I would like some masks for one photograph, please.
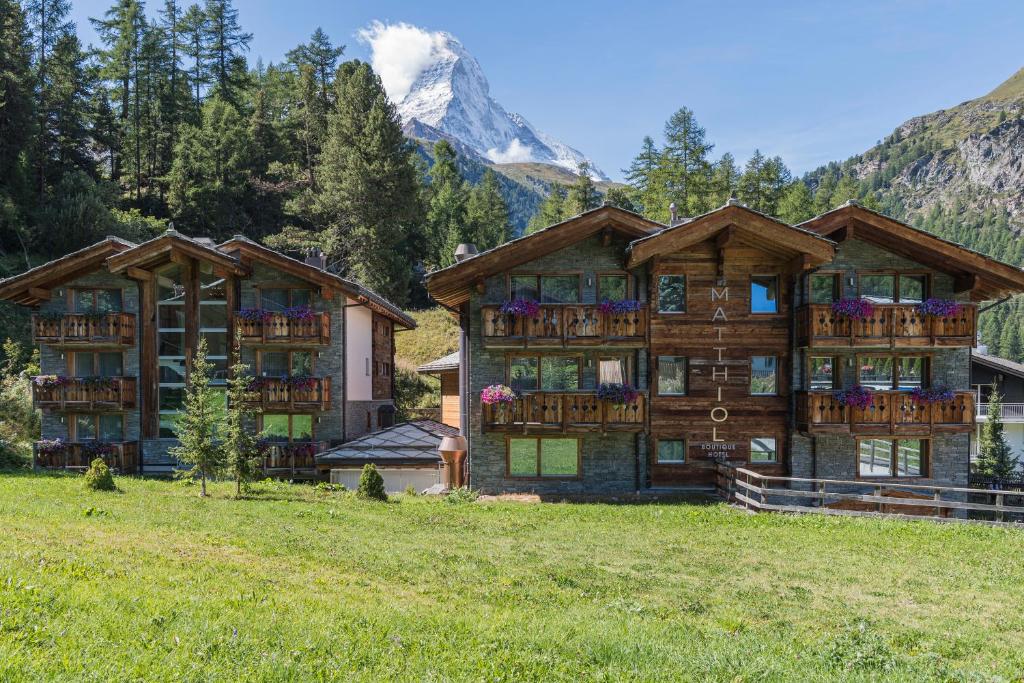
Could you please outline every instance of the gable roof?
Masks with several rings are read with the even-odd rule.
[[[447,306],[451,307],[468,300],[468,288],[478,281],[571,245],[605,230],[617,232],[632,238],[642,237],[663,229],[664,225],[647,219],[639,215],[619,208],[606,205],[583,213],[528,235],[517,238],[442,269],[429,273],[426,278],[429,293],[434,299]]]
[[[416,371],[421,374],[432,374],[447,371],[458,370],[460,363],[460,351],[455,352],[429,362],[418,367]]]
[[[980,353],[972,349],[971,356],[971,360],[982,365],[1013,375],[1020,378],[1024,378],[1024,364],[1017,363],[997,356]]]
[[[734,200],[729,200],[724,206],[632,242],[627,249],[628,255],[627,268],[633,268],[659,254],[680,250],[715,237],[721,245],[741,243],[797,259],[802,268],[828,262],[834,255],[834,243],[811,231],[793,226],[751,209]]]
[[[0,299],[23,305],[34,306],[50,298],[50,289],[77,278],[102,267],[108,257],[135,247],[133,243],[118,237],[109,236],[103,240],[14,276],[0,280]]]
[[[971,299],[975,301],[1004,297],[1016,293],[1024,292],[1024,270],[874,211],[851,201],[833,210],[804,222],[799,226],[838,241],[855,238],[875,244],[887,250],[956,278],[955,292],[970,292]]]
[[[416,321],[396,305],[359,283],[342,277],[269,248],[241,235],[236,235],[216,248],[222,252],[238,252],[269,264],[278,269],[317,285],[337,289],[343,292],[351,298],[408,329],[416,328]]]
[[[191,257],[209,262],[229,273],[237,275],[245,275],[249,271],[235,259],[219,250],[209,241],[202,238],[198,239],[186,236],[172,229],[168,229],[161,235],[133,247],[107,259],[107,269],[113,273],[119,273],[130,267],[137,267],[172,258],[172,253],[179,252]]]
[[[437,449],[445,436],[455,436],[459,434],[459,429],[431,420],[420,420],[397,424],[379,431],[364,435],[346,443],[318,454],[316,458],[318,464],[344,465],[349,464],[361,464],[368,461],[413,464],[420,462],[428,465],[441,463],[441,458]]]

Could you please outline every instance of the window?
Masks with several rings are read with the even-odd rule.
[[[88,352],[80,351],[70,353],[70,366],[75,377],[90,377],[94,376],[113,377],[123,376],[123,357],[121,352]]]
[[[175,438],[174,424],[183,405],[184,391],[186,379],[185,322],[185,290],[180,266],[172,264],[156,272],[157,294],[157,328],[159,433],[160,438]]]
[[[778,276],[751,276],[751,288],[750,297],[751,313],[758,314],[778,313]]]
[[[657,384],[658,394],[663,396],[680,395],[685,395],[687,391],[687,358],[680,356],[657,356]]]
[[[122,289],[100,289],[73,289],[74,312],[78,313],[91,314],[118,312],[122,311]]]
[[[920,303],[925,300],[927,293],[927,275],[900,275],[898,296],[900,302],[907,303]]]
[[[507,469],[510,477],[538,478],[550,477],[555,478],[569,478],[578,477],[580,464],[579,440],[570,438],[510,438],[508,442]]]
[[[809,388],[812,390],[830,390],[836,388],[835,358],[831,357],[815,357],[810,357],[809,368]]]
[[[260,292],[260,307],[265,310],[276,311],[283,311],[288,308],[303,306],[310,306],[312,302],[312,294],[309,289],[301,288],[262,288]]]
[[[74,440],[83,441],[98,440],[104,442],[120,442],[124,441],[123,419],[120,414],[79,414],[72,417],[72,423],[74,427]]]
[[[920,303],[928,297],[928,277],[924,274],[886,274],[859,274],[860,290],[860,296],[876,303]]]
[[[260,376],[267,377],[308,376],[313,375],[313,354],[309,351],[265,351],[260,353]]]
[[[778,461],[777,454],[776,439],[773,437],[757,437],[750,440],[750,452],[749,461],[752,463],[774,463]]]
[[[918,356],[909,357],[867,356],[859,359],[859,383],[863,386],[876,390],[910,390],[926,385],[926,358]]]
[[[298,414],[294,415],[280,414],[263,414],[262,419],[262,436],[273,442],[304,441],[313,441],[313,419],[312,415]]]
[[[580,277],[576,275],[539,276],[535,275],[516,275],[510,277],[510,295],[512,299],[521,298],[534,300],[544,303],[578,303],[580,299]]]
[[[686,462],[686,444],[684,439],[659,439],[656,443],[656,460],[658,464],[681,464]]]
[[[576,356],[512,356],[509,361],[509,386],[517,392],[530,391],[575,391],[579,390],[580,372],[580,358]]]
[[[896,276],[887,274],[859,275],[860,291],[860,296],[875,303],[894,303],[896,300],[895,288]]]
[[[628,279],[626,275],[600,275],[598,278],[598,284],[597,301],[609,300],[614,301],[619,301],[627,299],[629,294]]]
[[[858,444],[859,476],[864,477],[882,476],[887,477],[922,477],[926,471],[926,441],[918,439],[862,439]]]
[[[658,279],[658,311],[664,313],[686,313],[686,275],[661,275]]]
[[[837,274],[813,274],[809,276],[809,295],[810,303],[819,304],[830,304],[839,298],[839,280]]]
[[[751,360],[750,395],[776,395],[778,390],[777,383],[777,359],[773,356],[753,356]]]
[[[625,360],[621,358],[603,358],[599,360],[598,375],[598,384],[623,384],[628,383]]]
[[[207,341],[207,360],[213,364],[211,384],[225,386],[227,381],[228,347],[227,312],[225,279],[200,273],[199,335]]]

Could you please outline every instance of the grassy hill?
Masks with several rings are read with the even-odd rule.
[[[249,499],[232,500],[227,483],[213,486],[213,498],[202,500],[180,483],[119,478],[120,494],[85,493],[79,476],[0,474],[0,680],[357,680],[645,680],[781,681],[786,680],[1017,680],[1024,667],[1024,624],[1018,607],[1024,595],[1023,535],[1015,530],[878,520],[747,515],[720,504],[585,505],[492,502],[456,505],[416,497],[379,504],[299,485],[261,484]]]
[[[536,190],[546,196],[552,184],[557,183],[568,186],[575,183],[577,176],[567,169],[552,164],[531,162],[532,163],[515,163],[497,164],[491,165],[495,170],[522,185]],[[599,181],[595,184],[602,193],[612,187],[621,186],[621,184],[609,181]]]

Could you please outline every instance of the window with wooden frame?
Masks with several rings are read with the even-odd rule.
[[[658,464],[686,464],[686,440],[681,438],[660,438],[655,440],[655,462]]]
[[[598,384],[633,384],[632,377],[632,367],[631,358],[625,355],[609,356],[602,355],[598,358],[597,379]]]
[[[581,380],[582,357],[577,355],[513,355],[508,358],[507,375],[508,385],[517,392],[548,391],[552,392],[567,391],[579,391]]]
[[[807,370],[807,385],[809,390],[831,390],[839,388],[840,367],[837,357],[812,355],[808,357]]]
[[[270,311],[280,311],[301,306],[311,306],[313,298],[311,289],[302,287],[272,288],[259,288],[260,308]]]
[[[76,377],[119,377],[123,375],[123,353],[119,351],[73,351],[68,353],[68,367],[70,375]]]
[[[894,439],[866,438],[857,440],[858,476],[863,478],[878,477],[890,477],[894,478],[907,477],[922,477],[928,475],[928,459],[930,442],[926,439]]]
[[[69,416],[70,440],[76,442],[86,441],[119,442],[124,442],[124,418],[123,414],[107,413],[98,414],[73,414]]]
[[[685,313],[687,309],[686,288],[686,274],[662,274],[657,277],[657,297],[659,313]]]
[[[313,376],[315,368],[314,352],[306,350],[282,351],[274,351],[260,350],[257,356],[257,375],[264,377],[284,377]]]
[[[909,390],[928,386],[929,358],[925,356],[917,356],[868,354],[858,356],[858,383],[862,386],[875,390]]]
[[[751,356],[750,393],[753,396],[773,396],[778,395],[778,361],[776,356]]]
[[[773,436],[762,436],[750,438],[749,462],[755,464],[778,463],[778,439]]]
[[[687,392],[688,357],[683,356],[659,355],[656,359],[656,387],[658,396],[685,396]]]
[[[120,312],[123,310],[123,290],[118,288],[76,288],[71,290],[71,302],[74,313],[89,314],[100,314]]]
[[[751,275],[750,280],[750,313],[755,314],[777,314],[779,310],[779,277],[775,275]]]
[[[599,273],[597,276],[597,292],[596,301],[601,302],[606,300],[613,301],[618,301],[625,300],[630,298],[630,279],[628,275],[624,273]]]
[[[822,272],[808,275],[808,297],[809,303],[816,304],[830,304],[840,299],[841,295],[840,274],[832,272]]]
[[[578,273],[558,274],[545,275],[541,274],[509,275],[509,299],[527,299],[537,301],[544,304],[566,304],[579,303],[581,299],[581,282],[582,274]]]
[[[576,438],[554,437],[508,437],[507,442],[507,452],[506,471],[508,477],[537,479],[546,478],[579,478],[581,470],[581,440]]]
[[[858,293],[860,297],[875,303],[920,303],[928,297],[929,291],[929,276],[925,273],[886,271],[879,272],[858,272]]]
[[[312,415],[306,414],[261,414],[259,418],[261,435],[270,441],[277,442],[305,442],[314,440],[314,419]]]

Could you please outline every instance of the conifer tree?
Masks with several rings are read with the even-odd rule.
[[[345,46],[333,46],[327,34],[318,26],[311,36],[309,42],[301,44],[286,54],[287,60],[300,70],[304,66],[309,66],[316,84],[321,107],[325,110],[330,106],[330,93],[333,77],[339,58],[344,54]]]
[[[240,338],[236,337],[235,350],[233,350],[227,394],[228,403],[221,435],[228,470],[236,483],[236,496],[240,496],[244,487],[255,477],[259,470],[257,439],[254,422],[257,408],[251,408],[253,396],[251,389],[253,379],[248,365],[242,362],[237,349]]]
[[[642,142],[641,150],[628,169],[624,169],[625,178],[635,191],[640,210],[646,216],[652,219],[659,207],[667,207],[669,203],[666,199],[666,188],[660,180],[659,169],[662,157],[653,140],[650,136],[645,136]]]
[[[472,242],[482,251],[498,246],[507,241],[510,232],[507,206],[501,194],[496,174],[489,167],[484,173],[479,183],[470,190],[466,207],[466,218]]]
[[[1022,343],[1019,320],[1010,319],[1003,325],[999,341],[999,356],[1017,362],[1021,361],[1024,354],[1024,349],[1022,349]]]
[[[204,92],[210,83],[210,79],[206,61],[205,38],[207,31],[208,18],[199,5],[193,3],[184,13],[181,17],[178,24],[178,30],[182,40],[182,50],[191,62],[191,68],[188,72],[187,76],[192,94],[194,118],[198,120]]]
[[[29,33],[26,18],[17,0],[0,0],[0,244],[7,248],[18,248],[21,220],[17,206],[24,192],[25,172],[24,155],[28,152],[33,118],[32,78]]]
[[[233,7],[232,0],[206,0],[203,12],[206,18],[203,35],[205,50],[204,58],[210,66],[211,82],[215,93],[237,107],[241,102],[242,92],[246,85],[248,77],[245,59],[242,53],[247,51],[253,35],[242,30],[238,21],[238,10]]]
[[[708,157],[713,147],[706,139],[705,129],[699,125],[692,111],[684,106],[671,116],[665,126],[665,145],[659,167],[667,188],[667,202],[653,211],[649,207],[646,212],[665,222],[669,217],[668,203],[675,202],[681,214],[691,216],[703,213],[710,209],[710,190],[712,169]]]
[[[583,161],[578,165],[576,182],[568,189],[565,213],[570,216],[577,215],[598,207],[601,201],[601,195],[591,176],[591,168],[589,162]]]
[[[531,234],[567,219],[566,198],[566,192],[565,187],[557,183],[553,183],[549,191],[549,195],[541,205],[535,215],[530,219],[525,232]]]
[[[733,156],[726,152],[714,166],[712,174],[711,189],[713,194],[712,207],[724,206],[729,199],[735,197],[738,189],[740,174]]]
[[[468,197],[465,183],[457,167],[455,150],[447,140],[441,139],[434,144],[434,164],[430,170],[430,198],[426,218],[427,245],[430,250],[426,264],[430,270],[445,267],[454,263],[454,252],[458,244],[468,241],[467,204]]]
[[[1004,428],[1002,421],[1002,397],[998,392],[997,387],[993,385],[989,403],[988,413],[981,434],[979,442],[979,455],[977,466],[980,473],[987,476],[999,478],[1006,478],[1012,476],[1016,471],[1020,460],[1012,454],[1012,450],[1006,440]]]
[[[631,187],[625,187],[613,186],[607,190],[604,200],[606,204],[635,213],[640,213],[641,207],[638,200],[636,191]]]
[[[218,403],[223,400],[222,394],[210,387],[210,376],[213,366],[207,359],[207,343],[205,338],[201,338],[190,365],[183,408],[174,426],[175,433],[180,445],[171,448],[169,453],[179,461],[193,466],[188,476],[200,479],[201,487],[200,496],[205,497],[207,493],[207,480],[216,477],[223,472],[227,463],[225,450],[221,444],[215,442],[218,426],[218,417],[222,410]]]
[[[808,220],[814,216],[814,207],[813,198],[809,189],[803,181],[797,180],[787,187],[779,203],[777,217],[781,220],[792,225]]]

